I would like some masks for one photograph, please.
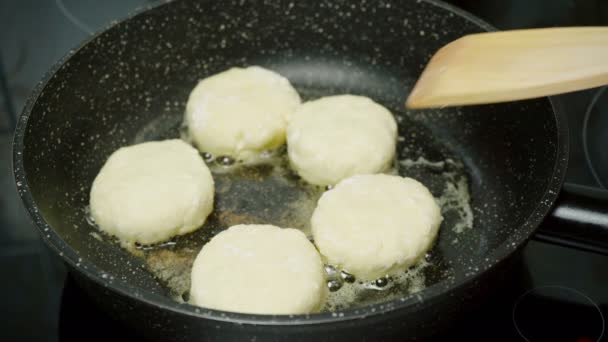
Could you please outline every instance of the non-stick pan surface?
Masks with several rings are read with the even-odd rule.
[[[431,318],[417,313],[423,307],[451,312],[470,298],[455,298],[458,289],[474,292],[496,265],[522,246],[555,201],[566,168],[567,142],[564,123],[547,99],[496,105],[409,112],[402,109],[406,96],[430,56],[441,46],[465,34],[492,29],[468,14],[437,1],[324,1],[316,2],[274,1],[195,1],[181,0],[156,6],[113,26],[99,34],[60,61],[36,89],[22,114],[15,134],[14,163],[17,186],[27,208],[49,245],[82,277],[109,296],[118,296],[115,308],[124,317],[139,304],[162,319],[167,335],[201,322],[216,322],[221,329],[236,321],[241,326],[311,326],[358,320],[380,322],[392,312],[432,326]],[[445,185],[445,171],[466,179],[475,225],[458,233],[454,228],[462,217],[448,212],[436,245],[430,253],[431,266],[425,270],[426,289],[411,296],[406,290],[388,302],[371,298],[377,304],[357,306],[333,312],[292,316],[260,316],[201,309],[175,301],[167,283],[180,280],[170,273],[178,263],[162,263],[180,256],[187,269],[188,253],[196,253],[201,241],[230,224],[260,222],[306,227],[306,205],[293,209],[309,192],[281,163],[247,169],[238,179],[218,171],[218,200],[207,230],[177,240],[165,250],[174,257],[158,256],[156,266],[166,267],[165,279],[158,280],[159,272],[151,273],[149,260],[135,256],[88,223],[86,209],[91,182],[111,152],[120,147],[147,140],[180,137],[183,111],[189,92],[199,79],[233,66],[261,65],[288,77],[305,99],[344,93],[366,95],[388,107],[398,117],[400,138],[398,146],[399,160],[444,162],[443,166],[398,164],[399,174],[418,178],[440,197]],[[142,325],[154,326],[154,319],[142,314]],[[169,323],[186,317],[182,329]],[[401,329],[410,323],[403,318],[394,328]]]

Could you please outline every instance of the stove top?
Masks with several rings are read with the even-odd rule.
[[[69,341],[127,339],[138,341],[140,337],[95,307],[86,295],[78,288],[61,263],[43,246],[21,207],[13,184],[10,157],[11,134],[17,110],[22,107],[29,92],[53,62],[87,36],[112,20],[122,18],[136,7],[150,3],[144,0],[103,1],[103,7],[97,1],[56,0],[41,2],[26,1],[0,2],[0,147],[0,183],[6,190],[0,197],[0,266],[11,271],[11,277],[0,283],[0,299],[4,304],[0,316],[0,341]],[[604,315],[608,313],[608,256],[584,251],[585,246],[540,238],[530,241],[517,261],[509,282],[481,307],[460,321],[436,340],[549,341],[598,341],[604,334]],[[608,92],[603,88],[562,95],[570,125],[571,150],[566,182],[594,188],[605,188],[608,184],[608,154],[604,152],[608,135]],[[484,18],[502,29],[564,25],[604,25],[608,23],[608,3],[603,0],[510,0],[450,0],[456,4]]]

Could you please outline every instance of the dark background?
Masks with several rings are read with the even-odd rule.
[[[112,21],[121,19],[138,7],[155,2],[147,0],[0,0],[0,268],[3,272],[0,283],[0,341],[23,340],[39,340],[42,335],[46,341],[57,340],[58,313],[65,276],[65,269],[44,247],[36,231],[29,221],[17,197],[11,170],[11,142],[13,125],[24,104],[29,93],[53,63],[93,32],[100,30]],[[557,26],[590,25],[608,25],[608,0],[452,0],[451,2],[476,14],[502,29]],[[525,254],[531,273],[535,275],[556,273],[575,256],[570,251],[532,241]],[[579,287],[591,277],[606,278],[599,275],[599,270],[608,271],[608,258],[588,254],[584,266],[572,270],[571,282],[568,286]],[[604,302],[608,302],[605,291],[599,291],[587,295]],[[547,255],[551,256],[547,263],[543,262]]]

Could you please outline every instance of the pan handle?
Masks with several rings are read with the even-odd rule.
[[[547,242],[597,253],[608,255],[608,190],[601,189],[566,183],[563,187],[554,207],[533,237],[536,240]]]

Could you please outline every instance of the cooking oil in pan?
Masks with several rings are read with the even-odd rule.
[[[334,274],[327,272],[327,268],[336,268],[327,264],[326,269],[328,280],[329,293],[323,311],[327,311],[331,312],[343,310],[353,306],[359,306],[386,301],[402,297],[408,294],[412,294],[420,291],[424,288],[425,278],[423,271],[429,264],[428,260],[424,259],[406,271],[396,275],[384,277],[371,281],[359,281],[352,275],[345,271],[339,271]]]
[[[268,223],[283,227],[299,228],[311,238],[309,219],[324,188],[308,185],[292,172],[288,165],[285,148],[276,151],[263,153],[258,159],[247,163],[240,163],[223,156],[202,155],[208,161],[216,183],[216,198],[215,209],[203,227],[195,232],[158,245],[128,245],[124,246],[135,255],[144,259],[149,270],[168,290],[170,296],[180,302],[187,301],[192,263],[203,245],[219,232],[228,227],[237,224]],[[346,271],[330,265],[326,267],[329,292],[324,311],[337,311],[352,307],[381,302],[417,292],[425,287],[425,270],[433,266],[428,256],[404,273],[366,282],[360,281]],[[420,157],[416,159],[398,159],[390,173],[397,173],[406,176],[418,176],[422,173],[431,173],[442,182],[433,181],[431,185],[445,215],[454,215],[458,217],[454,226],[441,228],[459,231],[472,227],[472,215],[467,181],[463,165],[449,158],[435,163]]]
[[[151,246],[133,245],[122,245],[134,255],[143,259],[151,273],[166,287],[168,295],[180,302],[187,301],[190,284],[190,272],[194,259],[204,244],[216,234],[230,226],[238,224],[269,224],[300,229],[311,239],[309,220],[320,196],[327,189],[310,185],[300,179],[289,167],[286,148],[282,147],[277,150],[263,153],[257,159],[244,163],[225,156],[216,156],[206,153],[201,153],[213,173],[216,189],[215,209],[201,229],[184,236],[178,236],[165,243]],[[416,178],[426,185],[436,197],[445,219],[440,230],[450,229],[455,235],[471,228],[473,223],[473,214],[471,208],[468,181],[464,166],[453,155],[443,152],[434,154],[433,160],[407,144],[408,140],[401,136],[398,143],[398,154],[393,169],[386,172]],[[442,260],[441,252],[434,247],[424,259],[403,273],[369,282],[362,282],[348,272],[330,265],[326,268],[329,292],[324,311],[336,311],[403,297],[420,291],[431,281],[452,276],[450,267]],[[179,125],[179,120],[174,120],[173,134],[163,133],[163,138],[183,136],[183,129]],[[155,139],[147,133],[136,137],[137,142]],[[410,129],[416,130],[415,123],[407,122]]]

